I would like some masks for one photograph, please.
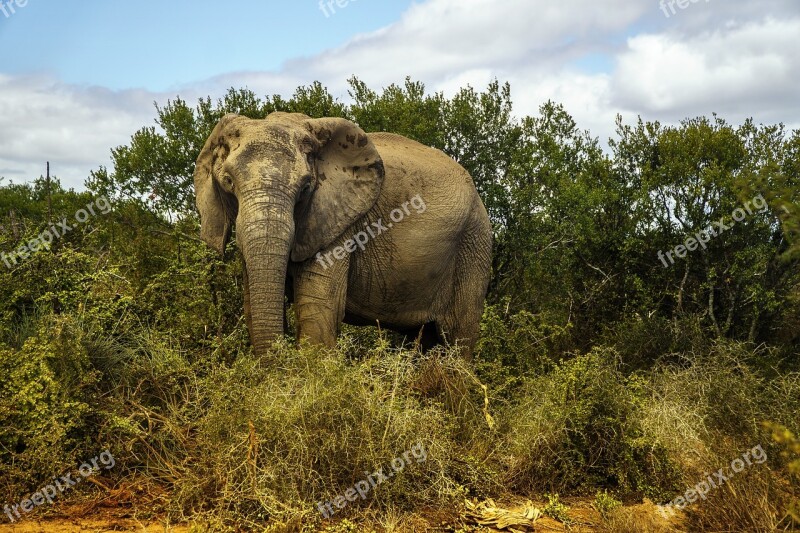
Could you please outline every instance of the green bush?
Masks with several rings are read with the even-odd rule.
[[[607,488],[626,498],[648,497],[661,503],[673,498],[711,466],[729,462],[731,450],[765,436],[758,422],[767,416],[795,428],[800,379],[794,374],[768,374],[751,349],[738,343],[717,343],[709,354],[677,357],[681,364],[665,362],[653,372],[624,374],[617,351],[601,347],[553,365],[551,372],[525,376],[504,401],[486,400],[497,396],[492,385],[486,391],[470,367],[451,351],[437,349],[428,354],[391,348],[387,338],[367,329],[359,340],[346,332],[335,351],[278,344],[268,360],[253,359],[243,331],[236,330],[209,351],[191,353],[179,339],[154,329],[131,326],[119,336],[104,336],[87,314],[83,321],[51,315],[33,320],[22,349],[7,346],[0,349],[0,370],[10,377],[0,394],[0,461],[9,467],[2,491],[13,497],[38,487],[44,479],[108,447],[118,461],[111,475],[123,483],[134,479],[161,486],[170,494],[165,504],[173,518],[200,520],[215,528],[229,529],[238,524],[321,523],[317,504],[331,499],[421,441],[429,457],[424,463],[416,463],[338,513],[356,520],[377,513],[414,512],[429,506],[457,509],[462,497],[492,497],[505,491],[579,493]],[[722,524],[742,500],[720,491],[691,519],[704,524]],[[783,497],[764,471],[751,473],[753,494]],[[747,523],[762,524],[775,518],[776,506],[751,511]]]
[[[543,317],[522,311],[508,316],[505,304],[486,306],[481,324],[481,335],[476,347],[476,370],[483,380],[492,387],[495,394],[505,399],[511,399],[516,393],[525,375],[537,375],[552,370],[568,343],[570,328],[547,323]]]
[[[96,440],[99,373],[92,366],[80,327],[70,318],[52,319],[40,321],[34,334],[26,339],[20,350],[0,345],[0,373],[3,377],[3,385],[0,389],[0,460],[5,474],[0,481],[0,494],[13,502],[28,490],[34,490],[54,475],[63,473],[64,469],[97,454],[100,446]]]
[[[314,522],[322,518],[316,503],[331,500],[358,481],[421,441],[427,453],[427,461],[410,464],[398,475],[341,511],[342,516],[354,515],[364,508],[413,510],[428,505],[454,506],[467,494],[480,494],[498,485],[500,476],[484,465],[493,439],[483,412],[483,394],[467,365],[453,354],[443,352],[424,356],[412,351],[390,350],[380,344],[360,362],[350,363],[342,352],[276,345],[274,356],[262,362],[242,352],[233,364],[191,365],[175,347],[154,336],[121,346],[102,348],[118,363],[109,368],[114,377],[116,402],[101,437],[113,440],[113,449],[121,450],[118,460],[129,473],[139,470],[172,490],[171,509],[178,518],[196,513],[217,528],[272,519],[282,523],[303,517]]]
[[[40,251],[13,270],[0,269],[0,341],[16,348],[21,348],[27,338],[35,333],[40,322],[48,320],[52,316],[68,317],[83,330],[92,332],[94,336],[105,336],[113,334],[137,321],[134,310],[134,293],[129,282],[122,277],[116,267],[108,265],[98,270],[98,259],[83,252],[64,247],[57,252]]]
[[[698,318],[692,315],[673,319],[669,319],[659,315],[643,316],[637,315],[614,324],[607,330],[600,345],[613,346],[619,354],[623,369],[627,372],[650,369],[658,362],[674,363],[680,360],[679,354],[692,353],[704,353],[710,350],[712,344],[707,333],[702,327]]]
[[[789,476],[790,486],[790,494],[786,508],[784,521],[795,526],[800,526],[800,438],[796,437],[793,433],[783,426],[772,423],[765,423],[765,429],[771,432],[773,440],[782,448],[781,457],[785,460]]]
[[[596,493],[592,507],[598,511],[604,519],[611,515],[614,511],[622,506],[622,502],[613,497],[613,495],[608,494],[607,489]]]
[[[529,490],[552,490],[560,492],[603,486],[613,487],[626,494],[637,493],[656,498],[676,485],[678,473],[665,448],[657,443],[645,430],[639,417],[639,411],[646,398],[645,380],[636,376],[627,377],[619,370],[618,355],[612,349],[599,349],[563,362],[552,373],[529,379],[522,390],[519,405],[513,407],[504,419],[509,426],[506,437],[510,456],[509,481],[515,488]]]
[[[548,502],[542,510],[542,514],[561,522],[567,526],[572,525],[572,520],[568,514],[570,508],[564,504],[560,502],[558,494],[545,494]]]

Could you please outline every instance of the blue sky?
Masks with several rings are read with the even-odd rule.
[[[298,86],[320,81],[341,101],[349,100],[346,80],[354,74],[376,90],[409,77],[448,97],[467,84],[480,90],[495,79],[510,83],[516,116],[534,115],[548,99],[563,104],[579,125],[604,143],[613,135],[617,113],[629,124],[640,117],[671,125],[686,118],[715,113],[736,125],[751,116],[757,123],[784,123],[790,128],[800,128],[800,54],[800,0],[691,0],[681,9],[676,0],[392,0],[331,0],[327,18],[317,0],[193,0],[81,0],[29,0],[8,17],[0,13],[0,178],[21,182],[40,176],[47,160],[64,185],[80,189],[91,171],[110,164],[110,149],[129,143],[132,134],[155,121],[154,105],[179,96],[190,102],[209,96],[217,99],[231,87],[247,87],[260,96],[293,93]]]
[[[334,7],[335,13],[327,6],[328,17],[315,1],[224,2],[208,0],[140,0],[136,1],[102,0],[28,0],[28,4],[8,19],[0,13],[0,50],[14,50],[0,59],[3,73],[18,74],[37,71],[51,73],[67,83],[99,85],[113,89],[144,88],[153,91],[165,91],[230,71],[255,70],[278,70],[286,59],[315,54],[344,43],[356,33],[374,31],[395,21],[412,2],[404,0],[357,0],[343,8]]]

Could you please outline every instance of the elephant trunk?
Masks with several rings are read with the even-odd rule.
[[[290,248],[294,234],[293,201],[285,194],[268,189],[264,192],[258,193],[258,198],[251,202],[244,201],[237,222],[237,239],[243,254],[246,283],[244,289],[249,296],[246,301],[249,306],[248,326],[252,345],[256,356],[264,356],[270,348],[273,341],[284,333],[284,294]]]

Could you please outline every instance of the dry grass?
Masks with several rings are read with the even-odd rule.
[[[345,335],[337,351],[278,344],[269,360],[256,361],[244,347],[225,356],[188,354],[173,340],[145,331],[122,340],[95,342],[73,327],[67,336],[37,335],[9,361],[34,361],[14,383],[22,390],[37,390],[32,384],[64,374],[58,368],[89,367],[98,378],[81,388],[66,388],[54,399],[33,397],[44,406],[36,412],[57,414],[80,440],[82,448],[48,444],[32,419],[10,418],[0,420],[30,450],[50,449],[53,461],[26,462],[26,453],[15,453],[16,462],[2,482],[9,501],[36,488],[48,475],[46,467],[63,471],[73,459],[109,447],[118,461],[109,481],[123,487],[135,479],[164,490],[159,506],[172,521],[193,520],[214,531],[271,526],[276,531],[338,527],[360,531],[368,523],[387,531],[420,528],[423,519],[447,510],[457,515],[466,497],[484,499],[508,494],[539,499],[544,491],[566,495],[607,488],[629,503],[645,496],[663,504],[759,442],[771,459],[746,471],[686,511],[686,522],[694,531],[773,528],[784,514],[786,463],[760,425],[763,420],[775,421],[797,431],[800,391],[798,374],[759,371],[751,348],[719,342],[709,354],[684,357],[679,364],[631,375],[622,372],[615,350],[601,347],[555,364],[552,371],[509,381],[502,376],[478,375],[452,351],[438,350],[428,354],[392,348],[378,335],[371,346]],[[315,504],[330,500],[420,442],[425,446],[427,461],[409,464],[402,472],[336,513],[334,521],[324,521]],[[656,511],[645,506],[608,513],[609,531],[669,531],[676,523],[660,523]],[[92,417],[79,418],[74,408],[78,399],[91,408]],[[503,389],[485,388],[482,383],[504,383]]]
[[[622,507],[612,511],[602,524],[601,531],[609,533],[681,533],[687,531],[681,527],[681,519],[680,515],[666,519],[658,512],[657,506],[648,500],[643,504],[627,507]]]
[[[692,531],[729,531],[752,532],[771,532],[776,530],[787,504],[786,493],[778,486],[777,477],[765,464],[759,465],[755,464],[729,478],[727,482],[709,492],[705,501],[701,500],[686,508],[687,523]],[[709,465],[708,470],[715,471],[713,465]],[[716,468],[723,466],[717,463]],[[735,451],[730,457],[735,457]]]
[[[114,431],[118,448],[128,447],[144,467],[172,487],[175,518],[199,518],[217,529],[271,521],[289,526],[298,521],[308,524],[323,523],[315,503],[329,501],[421,442],[428,458],[420,463],[413,459],[401,472],[335,514],[337,518],[378,510],[412,511],[424,505],[457,505],[470,490],[478,492],[495,485],[494,474],[483,466],[492,436],[482,409],[484,400],[481,387],[463,360],[445,351],[424,356],[414,351],[396,350],[380,345],[360,362],[348,362],[339,352],[297,347],[277,344],[270,360],[258,361],[249,356],[239,357],[233,365],[212,367],[207,375],[186,381],[174,392],[147,406],[131,397],[126,408],[132,412],[126,432]]]

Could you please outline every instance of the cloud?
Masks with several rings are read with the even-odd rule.
[[[466,72],[492,71],[496,73],[520,68],[545,70],[554,68],[578,56],[589,42],[602,41],[614,34],[622,31],[642,15],[645,9],[640,1],[618,0],[588,4],[582,0],[568,0],[532,3],[528,0],[435,0],[422,4],[414,4],[397,23],[372,33],[357,36],[347,43],[314,57],[287,62],[284,72],[296,75],[307,74],[339,84],[351,74],[355,73],[370,85],[384,85],[401,80],[407,75],[434,85],[461,76]]]
[[[738,120],[756,114],[763,120],[799,123],[800,109],[796,86],[800,78],[800,58],[797,54],[800,18],[784,19],[767,18],[760,21],[743,24],[729,24],[724,28],[683,39],[675,35],[653,34],[639,35],[628,40],[628,49],[620,55],[611,85],[613,95],[611,105],[633,109],[670,120],[678,120],[686,115],[707,114],[713,111]]]
[[[17,181],[26,181],[44,174],[46,162],[51,161],[51,174],[61,177],[64,186],[80,188],[89,171],[107,163],[110,149],[127,141],[132,133],[153,120],[153,94],[140,90],[115,92],[99,87],[79,87],[61,83],[47,75],[14,76],[0,75],[0,170],[0,176]]]
[[[750,116],[763,123],[786,122],[791,128],[800,125],[800,104],[795,95],[800,76],[800,4],[795,0],[765,0],[757,5],[743,0],[714,0],[692,3],[667,19],[656,1],[610,0],[605,2],[505,0],[431,0],[413,4],[397,22],[373,32],[358,34],[345,43],[311,57],[289,58],[278,71],[229,72],[179,88],[180,95],[191,103],[201,96],[219,97],[230,87],[247,87],[259,94],[291,94],[297,86],[319,80],[340,98],[347,100],[347,79],[355,74],[374,89],[402,81],[406,75],[424,82],[429,89],[451,95],[467,83],[481,90],[494,78],[511,83],[516,115],[536,114],[539,106],[549,99],[564,104],[580,126],[604,141],[614,131],[614,116],[620,112],[628,121],[640,114],[646,119],[672,124],[686,117],[717,112],[734,123]],[[153,100],[163,103],[176,95],[137,90],[113,91],[104,88],[67,85],[45,75],[18,76],[0,75],[0,175],[24,180],[40,175],[48,158],[67,184],[79,186],[90,170],[107,163],[110,148],[126,143],[135,131],[154,122]]]
[[[603,141],[614,134],[614,117],[618,113],[631,120],[637,115],[671,124],[687,117],[717,112],[734,122],[752,116],[758,121],[800,125],[800,105],[793,96],[800,74],[796,51],[800,46],[800,7],[795,0],[766,0],[757,6],[742,0],[698,2],[666,18],[655,1],[625,0],[591,3],[580,0],[535,3],[528,0],[434,0],[412,6],[397,23],[372,33],[356,36],[345,44],[313,57],[294,60],[285,64],[280,75],[247,74],[226,78],[228,85],[236,85],[236,78],[266,93],[286,90],[315,78],[325,82],[334,93],[346,97],[345,80],[354,73],[374,88],[401,81],[405,75],[424,81],[429,89],[451,95],[466,83],[482,89],[493,77],[511,83],[516,115],[536,114],[540,105],[550,99],[564,104],[580,125]]]

